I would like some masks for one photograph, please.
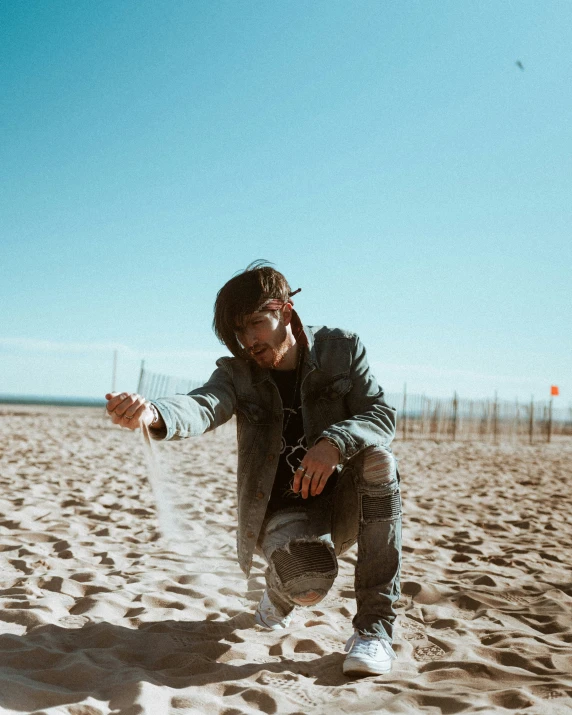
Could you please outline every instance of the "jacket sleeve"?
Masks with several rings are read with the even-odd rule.
[[[342,464],[366,448],[372,446],[389,447],[395,435],[396,417],[396,410],[385,402],[383,390],[378,384],[369,367],[365,348],[358,336],[354,336],[352,341],[350,371],[351,388],[345,396],[349,417],[342,421],[334,423],[323,431],[319,439],[325,438],[337,445],[340,451]]]
[[[151,400],[161,414],[166,426],[166,432],[158,438],[166,440],[177,440],[199,435],[214,429],[229,420],[235,412],[236,406],[236,394],[231,374],[230,369],[217,362],[218,367],[203,386],[192,391],[188,394]]]

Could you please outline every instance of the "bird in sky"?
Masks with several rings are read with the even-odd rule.
[[[518,60],[514,63],[521,69],[519,70],[524,71],[524,67],[521,61],[519,60]]]

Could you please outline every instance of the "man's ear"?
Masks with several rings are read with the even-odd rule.
[[[282,313],[284,326],[288,326],[291,322],[292,318],[293,307],[291,303],[287,302],[282,308]]]

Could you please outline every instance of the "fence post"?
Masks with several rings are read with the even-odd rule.
[[[157,373],[150,373],[150,379],[149,384],[146,388],[146,395],[147,399],[152,399],[156,397],[155,391],[155,387],[157,382]]]
[[[529,443],[531,444],[533,443],[534,421],[534,398],[535,397],[531,396],[530,408],[529,423]]]
[[[112,386],[111,391],[112,393],[116,391],[116,382],[117,370],[118,352],[116,348],[114,351],[113,359],[112,380]]]
[[[432,415],[430,423],[430,433],[432,438],[436,438],[438,432],[439,420],[439,406],[438,399],[435,399],[435,406],[432,411]]]
[[[403,402],[402,414],[403,426],[403,440],[405,441],[407,438],[407,411],[406,413],[407,405],[407,400],[406,383],[404,383]]]
[[[548,413],[547,436],[547,442],[551,442],[552,424],[552,414],[553,402],[553,398],[551,397],[549,404]]]
[[[494,403],[493,410],[493,438],[495,445],[498,441],[498,402],[497,391],[495,391]]]
[[[144,374],[144,370],[145,362],[143,359],[141,362],[140,372],[137,389],[137,393],[140,394],[142,389]]]
[[[488,399],[481,403],[481,412],[482,416],[480,421],[479,430],[479,437],[484,441],[488,435],[488,431],[490,426],[490,414],[489,416],[490,408],[490,403]]]
[[[519,432],[519,420],[520,410],[519,405],[518,398],[515,398],[515,411],[514,426],[513,426],[515,438],[516,439],[518,440]]]
[[[457,424],[458,404],[458,400],[456,390],[454,393],[453,403],[452,426],[452,440],[455,441],[456,439]]]

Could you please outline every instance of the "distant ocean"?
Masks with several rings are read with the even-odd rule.
[[[29,405],[45,405],[77,407],[105,407],[106,401],[100,398],[80,397],[56,396],[28,395],[8,395],[0,394],[0,404]]]

